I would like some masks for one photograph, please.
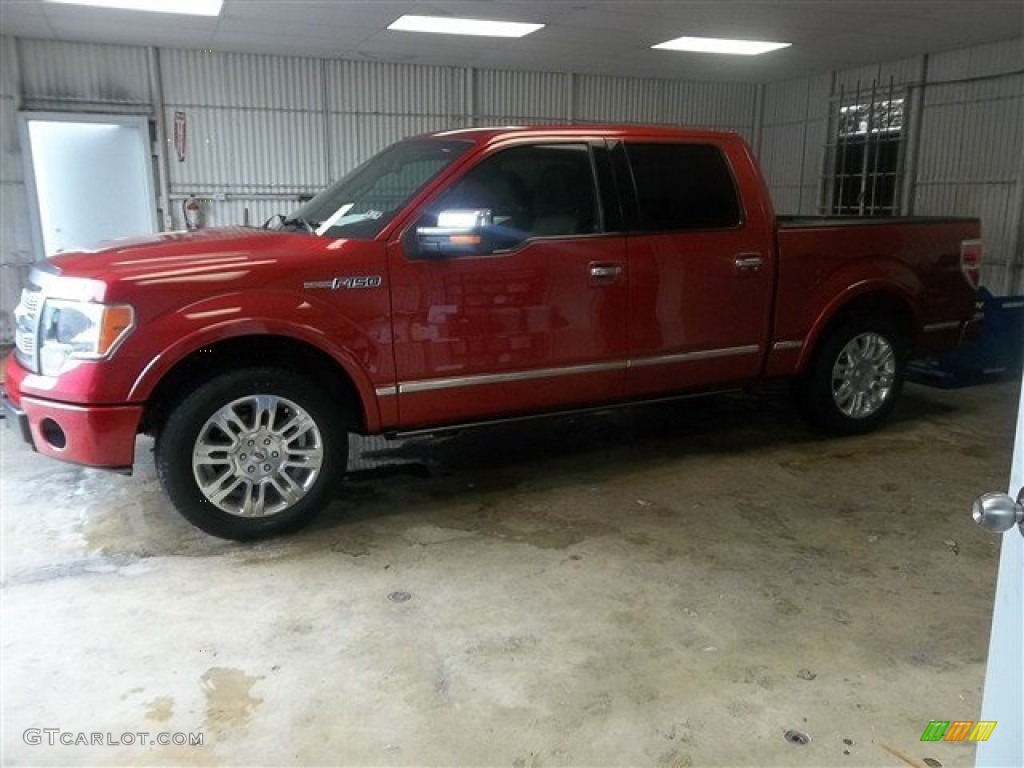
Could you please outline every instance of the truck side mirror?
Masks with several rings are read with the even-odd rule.
[[[420,258],[441,258],[464,255],[488,253],[488,228],[493,227],[493,212],[489,209],[447,209],[438,214],[436,227],[416,227],[417,252]]]

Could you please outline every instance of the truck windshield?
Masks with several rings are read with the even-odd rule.
[[[418,190],[472,146],[471,142],[436,139],[410,139],[391,145],[293,212],[286,220],[302,222],[318,235],[338,238],[371,239],[376,236]]]

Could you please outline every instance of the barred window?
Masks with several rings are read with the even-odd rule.
[[[826,147],[821,212],[833,215],[868,216],[898,215],[901,211],[900,197],[904,160],[905,95],[890,82],[883,88],[876,82],[869,88],[858,86],[852,91],[841,90],[830,111],[830,139]]]

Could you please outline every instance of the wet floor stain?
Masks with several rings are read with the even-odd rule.
[[[174,709],[174,699],[165,695],[164,697],[159,697],[146,704],[146,708],[145,715],[147,719],[159,723],[166,723],[172,718]]]
[[[591,519],[582,519],[575,510],[559,509],[559,504],[539,505],[531,501],[531,494],[524,493],[507,499],[502,506],[489,502],[448,510],[434,521],[439,528],[463,532],[546,550],[564,550],[592,537],[618,533],[620,529],[607,523]]]
[[[252,695],[251,690],[259,678],[247,675],[240,669],[224,667],[212,667],[203,674],[201,679],[207,703],[205,727],[212,731],[241,728],[247,725],[255,711],[264,701]]]

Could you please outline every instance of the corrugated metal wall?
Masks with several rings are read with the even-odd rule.
[[[763,170],[769,182],[776,210],[780,213],[811,214],[816,212],[823,146],[825,142],[828,122],[828,102],[832,77],[828,74],[765,85],[761,136],[758,151]]]
[[[294,207],[298,195],[312,193],[394,140],[416,133],[481,124],[616,122],[683,124],[738,131],[757,144],[779,212],[815,212],[830,97],[834,87],[852,87],[877,77],[911,83],[922,71],[919,58],[760,86],[431,66],[168,49],[155,51],[160,78],[152,77],[150,49],[136,47],[1,38],[0,142],[3,150],[0,171],[0,265],[4,271],[0,301],[0,340],[11,339],[10,314],[33,254],[15,111],[26,110],[153,113],[157,97],[150,84],[155,81],[161,89],[168,135],[176,110],[185,112],[188,123],[187,157],[180,163],[167,142],[168,188],[173,226],[181,226],[180,200],[190,192],[214,200],[206,205],[207,225],[253,223]],[[916,212],[982,215],[989,244],[986,279],[995,291],[1024,291],[1020,251],[1022,123],[1024,52],[1020,41],[930,57],[914,186]],[[941,86],[938,81],[965,77],[992,78]],[[760,126],[755,125],[759,88],[764,101]]]
[[[1024,294],[1024,245],[1021,232],[1024,204],[1024,41],[1017,40],[848,70],[766,86],[760,157],[779,212],[811,214],[817,212],[830,96],[869,86],[873,79],[908,86],[908,158],[905,211],[921,215],[960,215],[981,217],[985,242],[984,284],[997,294]]]
[[[666,80],[642,80],[605,76],[577,75],[575,79],[572,118],[578,122],[623,122],[677,124],[739,132],[749,139],[754,135],[756,85],[736,83],[700,83]]]
[[[570,122],[569,99],[570,77],[560,73],[518,72],[482,69],[474,72],[472,113],[475,125],[554,124]]]
[[[16,304],[34,257],[29,226],[29,216],[22,158],[18,133],[18,93],[16,51],[12,40],[0,37],[0,342],[7,342],[13,339],[13,319],[10,312]]]
[[[914,213],[924,215],[944,213],[978,216],[982,219],[985,244],[985,282],[995,294],[1024,293],[1024,243],[1021,238],[1024,189],[1024,42],[988,46],[929,57],[921,117],[919,157],[914,178]]]
[[[330,179],[338,178],[388,144],[410,135],[469,125],[466,102],[466,72],[458,68],[388,63],[332,60],[324,62],[326,100],[321,103],[328,116]]]
[[[323,105],[324,85],[321,62],[306,58],[162,49],[158,54],[166,122],[170,137],[176,111],[184,112],[187,122],[185,159],[181,162],[173,151],[168,151],[169,189],[172,200],[172,218],[176,227],[181,227],[180,203],[183,196],[194,194],[214,200],[205,205],[205,224],[213,226],[242,223],[246,207],[253,223],[264,221],[275,212],[291,210],[297,195],[323,187],[329,178]]]
[[[151,102],[146,48],[79,43],[71,44],[50,40],[17,40],[17,46],[21,93],[25,109],[71,111],[146,111]]]

